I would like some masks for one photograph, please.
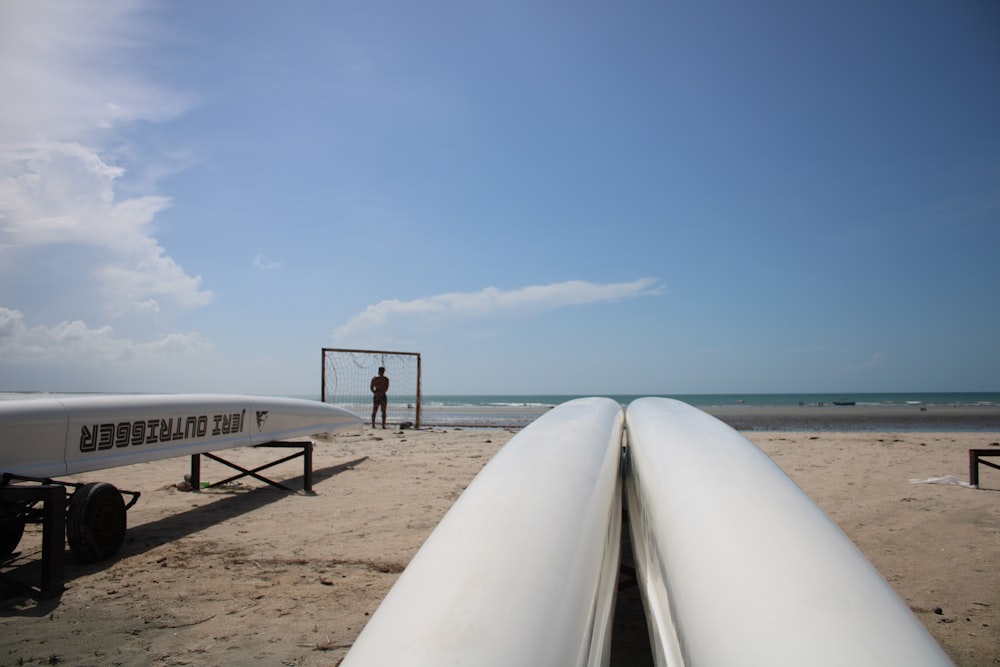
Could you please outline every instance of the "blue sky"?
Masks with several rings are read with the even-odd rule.
[[[0,8],[0,390],[318,393],[322,346],[422,352],[425,393],[639,393],[945,391],[1000,390],[1000,6],[994,0],[804,3],[791,0],[676,2],[262,2],[7,0]]]

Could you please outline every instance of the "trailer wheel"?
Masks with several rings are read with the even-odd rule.
[[[67,540],[71,549],[81,562],[92,562],[108,558],[116,554],[123,543],[127,525],[125,504],[118,489],[109,483],[97,482],[86,484],[75,491],[69,502],[66,525]]]
[[[13,553],[18,545],[23,535],[25,525],[25,521],[23,517],[10,517],[0,516],[0,558],[5,558]]]

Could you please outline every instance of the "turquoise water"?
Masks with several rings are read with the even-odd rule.
[[[746,419],[754,413],[750,409],[741,418],[738,428],[786,430],[854,430],[891,431],[916,430],[995,430],[999,428],[996,416],[987,422],[977,418],[951,422],[876,417],[879,408],[899,407],[920,410],[919,415],[937,415],[933,408],[941,406],[976,407],[1000,407],[1000,392],[920,392],[903,393],[860,393],[847,395],[831,393],[762,394],[678,394],[662,396],[679,400],[702,409],[751,407],[789,409],[789,415],[802,416],[794,410],[799,406],[833,406],[838,403],[852,403],[855,407],[846,412],[834,407],[827,415],[838,419],[806,419],[798,421],[786,419],[757,419],[751,423]],[[581,396],[570,394],[559,395],[505,394],[501,395],[426,395],[422,397],[421,425],[430,426],[476,426],[523,427],[552,407]],[[623,406],[648,394],[606,394]],[[405,407],[412,408],[413,398],[389,397],[396,401],[395,410],[390,405],[390,416]],[[416,411],[411,409],[401,415],[399,421],[414,420]],[[841,418],[850,415],[853,419],[847,423]]]
[[[941,393],[912,392],[908,393],[865,393],[847,394],[825,393],[761,394],[576,394],[554,395],[513,394],[483,395],[423,395],[422,400],[424,407],[481,407],[554,406],[575,398],[598,395],[609,397],[624,405],[637,398],[648,396],[661,396],[676,399],[698,407],[723,407],[740,405],[770,407],[828,404],[845,401],[854,401],[857,405],[886,406],[920,404],[928,406],[943,405],[1000,405],[1000,392],[947,392]]]
[[[850,395],[830,393],[761,394],[688,394],[664,395],[704,409],[750,407],[787,409],[798,421],[784,418],[757,417],[751,424],[752,410],[740,417],[740,428],[802,430],[870,430],[874,431],[927,430],[996,430],[1000,427],[994,409],[1000,405],[1000,392],[920,392],[902,393],[859,393]],[[519,428],[525,426],[552,407],[581,396],[573,394],[549,395],[537,394],[443,395],[422,395],[421,426],[471,427],[482,426]],[[939,406],[988,407],[993,415],[987,423],[979,418],[942,421],[934,409]],[[416,421],[415,397],[390,394],[389,422]],[[853,403],[849,413],[835,407],[823,414],[835,419],[800,419],[805,413],[796,413],[797,406],[833,406],[837,403]],[[924,418],[882,418],[877,408],[910,408]],[[364,417],[370,409],[370,398],[359,398],[355,401],[338,404]],[[624,405],[649,394],[607,394],[606,396]]]
[[[588,396],[607,396],[625,405],[637,398],[648,396],[660,396],[677,399],[698,407],[723,407],[743,405],[769,407],[828,404],[852,400],[856,405],[887,406],[918,404],[929,406],[965,406],[1000,405],[1000,392],[902,392],[898,393],[863,393],[845,394],[841,393],[735,394],[493,394],[486,395],[466,394],[426,394],[421,397],[424,407],[551,407],[573,399]],[[89,393],[33,392],[0,392],[0,400],[85,395]],[[396,403],[415,403],[415,396],[393,394],[389,397]],[[290,397],[318,400],[318,396],[313,394],[298,394]],[[357,396],[359,402],[369,403],[371,395]]]
[[[831,406],[837,403],[851,403],[857,407],[846,413],[838,409],[823,412],[831,418],[791,420],[787,416],[770,422],[744,423],[753,411],[740,416],[741,424],[733,427],[744,429],[805,430],[861,430],[884,431],[927,430],[941,431],[962,430],[997,431],[1000,427],[995,408],[1000,405],[1000,392],[902,392],[890,393],[688,394],[660,395],[679,400],[702,409],[744,407],[793,408],[797,406]],[[422,395],[420,426],[465,427],[524,427],[550,408],[575,398],[601,394],[529,394],[441,395]],[[390,392],[387,418],[390,424],[417,423],[416,396]],[[989,407],[987,421],[979,417],[942,421],[934,410],[935,406]],[[369,394],[338,398],[330,402],[368,419],[371,411],[371,398]],[[921,410],[918,416],[933,417],[938,420],[882,418],[874,408],[867,416],[864,408],[890,407],[907,406]],[[0,400],[9,399],[69,396],[86,394],[0,392]],[[623,405],[649,394],[604,394]],[[290,397],[319,400],[318,395],[296,395]],[[845,422],[842,418],[850,415],[853,421]]]

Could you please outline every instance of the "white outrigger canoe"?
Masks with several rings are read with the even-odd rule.
[[[81,561],[96,561],[115,555],[122,544],[126,529],[126,511],[138,497],[138,492],[126,492],[133,498],[126,506],[118,489],[102,481],[83,484],[55,480],[51,478],[134,464],[298,438],[326,438],[344,430],[361,429],[363,420],[349,412],[320,402],[289,398],[230,395],[185,394],[181,395],[109,395],[0,401],[0,559],[14,553],[28,522],[43,523],[42,594],[56,593],[62,589],[64,538]],[[74,489],[67,501],[67,488]]]
[[[609,659],[611,627],[619,566],[621,518],[619,463],[621,455],[622,408],[610,399],[592,398],[570,401],[554,408],[513,437],[480,472],[425,542],[367,624],[343,662],[343,667],[398,665],[418,666],[603,665]]]
[[[202,394],[179,394],[175,395],[108,395],[0,401],[0,472],[33,477],[50,477],[72,474],[300,437],[326,437],[341,431],[361,428],[362,420],[352,413],[321,402],[292,398]]]
[[[624,480],[637,578],[646,612],[652,654],[657,667],[845,665],[868,667],[950,665],[949,659],[901,600],[834,523],[762,452],[726,424],[688,405],[667,399],[639,399],[626,408],[624,424],[616,402],[583,398],[556,407],[512,439],[480,473],[426,541],[368,623],[342,663],[344,667],[395,665],[607,665],[619,557],[621,495],[618,452],[623,432],[627,432]]]
[[[346,667],[393,665],[608,665],[620,558],[622,478],[638,580],[645,608],[654,660],[659,667],[835,665],[950,665],[949,659],[906,606],[835,524],[765,455],[734,430],[705,413],[675,400],[651,398],[635,400],[625,411],[609,398],[586,398],[562,403],[509,440],[473,481],[423,545],[366,626],[342,664]],[[319,402],[232,396],[133,396],[0,402],[0,551],[9,541],[28,507],[16,494],[33,491],[6,486],[7,476],[54,476],[298,437],[318,437],[362,426],[359,417]],[[117,489],[98,482],[78,488],[67,505],[67,533],[85,553],[101,556],[121,545],[125,512]],[[63,542],[51,548],[42,547],[51,559],[62,558]],[[61,531],[62,517],[48,517]]]
[[[676,400],[644,397],[627,407],[628,459],[625,488],[634,556],[655,661],[658,666],[752,665],[769,666],[936,666],[953,664],[905,604],[837,526],[767,456],[737,432],[710,415]]]

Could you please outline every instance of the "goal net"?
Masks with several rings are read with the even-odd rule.
[[[373,395],[370,389],[371,380],[378,374],[379,367],[385,367],[385,375],[390,381],[386,412],[387,422],[396,425],[407,423],[420,429],[421,407],[420,372],[421,368],[420,353],[322,348],[322,400],[355,413],[369,423],[373,404]],[[375,422],[381,423],[381,411]]]

